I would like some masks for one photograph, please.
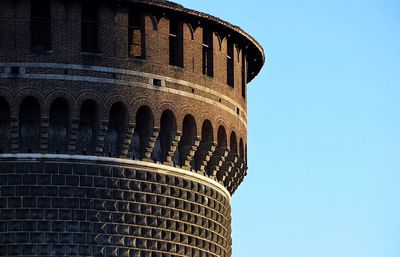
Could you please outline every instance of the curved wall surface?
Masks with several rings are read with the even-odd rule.
[[[217,18],[165,1],[0,1],[0,256],[231,256],[230,198],[246,175],[247,125],[246,85],[260,70],[265,60],[261,46],[242,30]]]

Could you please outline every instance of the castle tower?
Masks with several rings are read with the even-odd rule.
[[[155,0],[1,0],[0,5],[0,256],[94,256],[123,257],[162,256],[231,257],[231,197],[246,174],[247,124],[246,85],[258,74],[264,62],[263,49],[252,37],[239,28],[217,18],[167,1]]]

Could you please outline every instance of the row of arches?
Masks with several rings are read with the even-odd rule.
[[[181,127],[183,131],[178,131],[177,120],[173,111],[165,108],[160,117],[159,127],[155,126],[153,111],[149,106],[143,105],[137,110],[134,120],[129,120],[128,109],[123,102],[117,101],[111,105],[106,123],[100,120],[100,111],[99,104],[93,99],[84,100],[79,109],[79,119],[72,120],[70,103],[63,97],[58,97],[50,104],[49,117],[43,118],[40,104],[34,96],[27,96],[20,103],[17,122],[12,122],[10,115],[10,106],[5,98],[0,97],[0,153],[10,152],[13,138],[12,128],[18,131],[17,152],[27,152],[70,153],[88,155],[101,155],[111,157],[119,157],[140,160],[144,159],[160,163],[189,168],[193,170],[203,170],[211,176],[221,165],[221,159],[235,161],[235,158],[246,162],[246,147],[243,139],[238,137],[234,130],[228,135],[224,126],[220,125],[217,129],[216,138],[214,138],[214,128],[212,123],[209,119],[204,120],[199,132],[195,117],[191,114],[185,114]],[[221,174],[213,174],[221,177]]]

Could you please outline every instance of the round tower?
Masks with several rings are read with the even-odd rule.
[[[162,256],[231,257],[231,196],[245,177],[247,168],[247,118],[246,85],[257,75],[264,63],[265,56],[262,47],[249,35],[239,28],[217,18],[168,1],[154,0],[21,0],[17,1],[3,0],[0,4],[0,256],[94,256],[123,257]]]

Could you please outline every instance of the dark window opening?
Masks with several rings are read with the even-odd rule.
[[[159,136],[154,149],[153,155],[153,159],[158,162],[162,162],[161,163],[165,162],[172,143],[176,135],[176,120],[174,114],[169,110],[165,110],[162,114],[160,124],[160,131]]]
[[[244,160],[244,145],[242,137],[240,140],[239,147],[239,153],[240,159]]]
[[[0,143],[1,153],[6,152],[10,150],[11,140],[11,130],[10,111],[10,107],[8,103],[5,99],[1,98],[0,99]]]
[[[247,162],[247,144],[245,146],[244,157],[246,164]]]
[[[234,87],[234,46],[232,42],[228,38],[227,43],[227,80],[227,84],[232,87]]]
[[[51,49],[51,17],[50,4],[48,0],[41,0],[39,1],[31,1],[31,47],[33,51],[46,51]]]
[[[124,138],[128,128],[128,115],[126,106],[122,102],[118,102],[113,104],[110,110],[109,118],[109,122],[107,134],[105,140],[105,146],[104,153],[109,157],[117,157],[121,154]]]
[[[242,56],[242,68],[241,72],[242,74],[241,79],[242,93],[242,97],[246,98],[246,94],[247,78],[247,74],[248,66],[247,57],[245,53],[243,53]]]
[[[11,67],[11,74],[12,74],[16,75],[20,73],[20,67]]]
[[[128,47],[129,47],[128,51],[129,57],[134,58],[144,59],[145,57],[145,36],[141,14],[131,9],[129,12],[128,38]]]
[[[93,100],[89,99],[84,102],[81,106],[80,113],[80,121],[78,137],[77,144],[77,149],[78,153],[87,154],[94,153],[95,151],[96,138],[97,134],[98,120],[98,110],[97,103]]]
[[[195,120],[193,116],[189,114],[185,116],[183,123],[183,131],[181,139],[178,146],[179,154],[179,162],[180,166],[182,166],[186,164],[184,163],[192,148],[196,139],[197,133],[196,128],[196,124]],[[190,163],[192,168],[194,168],[193,163]]]
[[[194,159],[194,165],[196,170],[198,170],[202,164],[206,157],[213,144],[213,128],[211,123],[208,119],[203,122],[202,128],[201,141],[199,146],[195,154]]]
[[[215,151],[208,165],[206,170],[209,175],[214,171],[215,167],[219,165],[219,161],[222,155],[223,157],[227,148],[227,136],[225,128],[221,125],[218,129],[217,136],[217,146]],[[217,174],[217,178],[220,180],[223,173],[223,170]]]
[[[203,74],[212,77],[214,76],[213,61],[213,33],[205,28],[203,30],[203,37],[202,54],[202,58],[203,68],[202,66]]]
[[[140,160],[144,158],[145,156],[146,149],[148,145],[149,140],[153,132],[154,123],[153,119],[153,115],[150,108],[147,106],[143,106],[138,109],[136,116],[136,125],[131,145],[129,151],[129,156],[133,159]]]
[[[162,86],[162,81],[159,79],[153,79],[153,85],[156,86]]]
[[[39,104],[34,97],[30,96],[24,99],[21,103],[19,113],[19,142],[20,152],[37,152],[40,150],[41,128],[41,109]]]
[[[227,147],[227,137],[225,128],[223,126],[219,126],[218,131],[218,136],[217,134],[218,140],[218,147],[225,148]]]
[[[237,154],[238,152],[237,141],[237,137],[235,132],[233,131],[232,130],[230,137],[230,151],[233,153]]]
[[[69,106],[67,101],[63,98],[57,98],[52,104],[50,110],[49,129],[49,133],[48,148],[50,153],[57,153],[61,152],[66,153],[68,149],[69,124]]]
[[[98,40],[98,8],[97,4],[93,1],[82,1],[82,13],[81,43],[82,52],[95,53],[99,53]]]
[[[183,67],[183,27],[182,23],[177,21],[173,19],[170,20],[169,29],[169,64],[174,66]]]

